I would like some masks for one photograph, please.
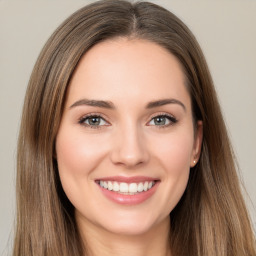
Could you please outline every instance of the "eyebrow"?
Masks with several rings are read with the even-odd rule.
[[[115,108],[114,104],[110,101],[96,100],[84,99],[82,99],[75,102],[75,103],[70,106],[70,109],[75,107],[84,105],[97,107],[109,109],[115,109]],[[176,104],[180,105],[186,112],[186,108],[184,104],[180,101],[176,99],[162,99],[160,100],[153,101],[149,102],[146,106],[146,109],[150,109],[162,106],[169,104]]]
[[[148,103],[146,107],[148,109],[154,108],[162,106],[169,104],[177,104],[181,106],[184,110],[185,112],[186,110],[186,108],[184,104],[180,101],[176,99],[160,99],[162,100],[153,101]]]
[[[75,102],[75,103],[70,106],[70,108],[71,108],[84,105],[90,106],[101,107],[99,108],[115,109],[115,107],[113,103],[109,101],[97,100],[82,99]]]

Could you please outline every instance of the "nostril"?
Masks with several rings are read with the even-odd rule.
[[[112,161],[114,164],[123,165],[128,166],[126,167],[131,167],[140,165],[146,162],[147,162],[147,157],[145,156],[146,155],[135,153],[131,155],[123,153],[125,152],[120,152],[118,153],[113,153],[112,156]]]
[[[148,161],[149,157],[145,141],[143,139],[143,134],[139,134],[139,131],[131,126],[132,125],[125,125],[127,126],[123,129],[118,130],[120,131],[115,138],[115,143],[114,143],[112,148],[111,149],[111,160],[114,164],[123,165],[130,167],[140,165]]]

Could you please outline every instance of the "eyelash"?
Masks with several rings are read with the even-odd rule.
[[[105,119],[101,114],[96,114],[90,113],[92,114],[87,114],[89,115],[84,116],[80,119],[79,120],[79,124],[80,124],[87,127],[94,129],[101,129],[102,127],[102,125],[94,125],[86,124],[85,121],[90,118],[101,118],[99,119],[104,120],[104,122],[108,123]]]
[[[168,119],[169,123],[170,122],[169,124],[161,125],[155,125],[155,127],[160,129],[167,128],[170,126],[171,126],[177,123],[178,121],[175,117],[169,114],[163,113],[159,113],[151,117],[150,122],[156,118],[164,118]]]
[[[79,119],[79,124],[80,124],[87,127],[94,129],[100,129],[104,127],[102,126],[110,126],[108,125],[94,125],[86,124],[85,122],[91,118],[98,118],[102,120],[108,124],[108,123],[105,119],[101,114],[92,114],[94,113],[81,117],[83,118]],[[160,113],[151,117],[149,122],[147,124],[154,120],[156,118],[166,118],[170,122],[169,124],[159,125],[154,125],[155,127],[160,129],[165,128],[166,128],[173,125],[179,121],[173,116],[165,113]],[[151,126],[149,125],[148,125],[146,126]]]

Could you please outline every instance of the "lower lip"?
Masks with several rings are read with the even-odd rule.
[[[137,194],[131,195],[122,194],[112,191],[105,189],[98,185],[98,186],[102,192],[107,198],[116,203],[126,205],[134,205],[142,203],[150,198],[155,192],[160,182],[156,182],[154,186],[150,189],[147,191],[141,192]]]

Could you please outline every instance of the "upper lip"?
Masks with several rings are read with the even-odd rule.
[[[94,180],[97,181],[113,181],[129,183],[135,183],[149,181],[159,181],[159,179],[151,177],[143,176],[134,176],[130,177],[120,176],[110,176],[108,177],[104,177]]]

